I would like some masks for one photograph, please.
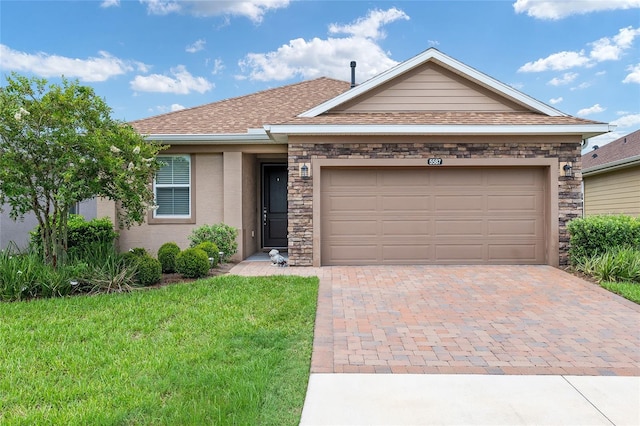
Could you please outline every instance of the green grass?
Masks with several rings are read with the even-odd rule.
[[[631,282],[601,282],[600,285],[604,288],[623,297],[636,303],[640,304],[640,284]]]
[[[0,424],[131,425],[296,425],[299,421],[308,379],[318,284],[317,278],[287,277],[243,277],[224,275],[212,279],[123,294],[107,294],[0,304]]]

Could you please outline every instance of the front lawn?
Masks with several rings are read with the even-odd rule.
[[[640,283],[626,282],[601,282],[600,285],[604,288],[625,298],[638,304],[640,304]]]
[[[243,277],[224,275],[206,280],[123,294],[107,294],[0,304],[0,424],[47,424],[224,425],[298,425],[303,404],[309,372],[318,284],[317,278],[287,277]]]

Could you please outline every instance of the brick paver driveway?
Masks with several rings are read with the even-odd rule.
[[[243,262],[230,272],[245,275],[284,274],[317,275],[321,281],[313,351],[312,373],[440,373],[611,375],[640,375],[640,307],[592,284],[555,268],[546,266],[373,266],[363,267],[275,268],[264,262]]]

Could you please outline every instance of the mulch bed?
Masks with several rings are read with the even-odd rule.
[[[163,274],[160,283],[147,287],[150,288],[157,288],[173,284],[192,282],[199,279],[187,278],[183,278],[180,274],[176,273],[172,273],[170,274]],[[210,269],[207,277],[199,278],[200,279],[215,277],[216,276],[226,274],[235,266],[235,263],[222,263],[216,268]]]

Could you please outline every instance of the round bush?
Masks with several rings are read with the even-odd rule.
[[[198,248],[190,248],[179,253],[176,258],[176,271],[186,278],[198,278],[206,276],[210,268],[208,257],[206,252]]]
[[[238,245],[236,240],[238,235],[237,229],[223,223],[219,223],[212,225],[203,225],[193,230],[189,237],[191,247],[195,247],[202,242],[206,241],[210,241],[216,244],[220,251],[224,253],[223,258],[219,260],[226,263],[237,251]]]
[[[180,249],[178,245],[174,242],[169,242],[162,245],[159,249],[157,255],[159,261],[161,262],[162,272],[167,273],[172,273],[176,271],[176,256],[180,253]]]
[[[140,256],[137,261],[137,277],[140,284],[144,286],[148,286],[157,283],[161,280],[162,274],[162,268],[160,262],[156,259],[149,256]]]
[[[212,269],[213,268],[217,267],[219,260],[219,250],[216,244],[212,242],[206,241],[195,246],[195,248],[198,248],[206,252],[209,258],[214,260],[210,264]]]

